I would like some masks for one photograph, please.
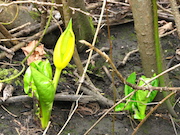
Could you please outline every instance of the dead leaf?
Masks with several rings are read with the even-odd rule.
[[[46,53],[44,50],[44,45],[39,45],[32,54],[27,60],[27,62],[28,66],[31,62],[38,60],[42,60],[42,59]],[[39,41],[35,41],[35,40],[31,42],[25,47],[20,48],[22,49],[26,57],[29,53],[30,53],[38,42]]]
[[[176,52],[176,59],[180,61],[180,49],[177,49]]]
[[[170,23],[167,23],[161,27],[159,27],[159,35],[162,35],[169,30],[172,30],[173,29],[172,22],[168,22]]]
[[[14,91],[14,87],[12,85],[8,84],[7,84],[4,89],[3,92],[3,97],[1,98],[3,102],[4,101],[10,97],[12,97],[13,91]]]
[[[0,93],[2,91],[4,87],[4,83],[0,83]]]

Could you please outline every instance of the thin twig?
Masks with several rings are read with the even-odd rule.
[[[14,117],[18,117],[18,116],[14,114],[9,111],[2,105],[0,106],[8,113]]]
[[[124,66],[126,63],[131,54],[135,53],[139,51],[139,49],[135,49],[137,50],[133,50],[127,53],[122,62],[118,63],[118,68],[120,66]]]
[[[119,104],[135,93],[135,91],[132,92],[120,100],[110,108],[95,122],[84,134],[85,135],[86,135],[99,123],[109,112]]]
[[[169,13],[171,14],[173,13],[169,10],[163,7],[158,3],[157,2],[157,6],[164,11]]]
[[[180,91],[180,87],[153,87],[155,86],[147,87],[146,85],[146,88],[143,84],[143,86],[138,86],[130,83],[126,81],[120,72],[119,72],[114,64],[108,56],[109,55],[107,55],[103,52],[102,52],[98,49],[95,47],[94,47],[88,42],[84,40],[80,40],[79,42],[88,46],[92,49],[99,53],[101,56],[105,58],[108,63],[109,61],[109,65],[110,64],[112,68],[115,72],[117,76],[122,82],[123,83],[127,85],[128,85],[134,89],[143,90],[150,90],[154,89],[152,90],[165,91]],[[165,74],[165,73],[169,72],[174,69],[178,67],[180,67],[180,63],[168,69],[154,77],[148,81],[145,82],[148,83],[149,83],[155,79]]]
[[[46,135],[47,132],[50,126],[51,121],[49,121],[47,126],[42,135]]]
[[[86,73],[87,70],[92,56],[93,50],[91,50],[88,57],[88,60],[84,69],[82,76],[79,81],[79,83],[80,83],[76,92],[77,93],[79,93],[80,89],[81,86],[84,80]],[[103,15],[106,3],[106,0],[104,0],[101,12],[101,14],[98,24],[96,31],[96,32],[93,39],[92,46],[94,46],[96,42],[97,36],[99,32],[100,24],[101,26],[102,15]]]
[[[88,67],[92,56],[93,50],[91,50],[89,54],[87,62],[82,74],[81,78],[79,80],[79,84],[76,92],[76,96],[78,94],[83,83],[85,78]],[[102,19],[102,15],[103,15],[106,3],[106,0],[104,0],[101,12],[101,14],[98,24],[95,34],[93,40],[92,46],[94,46],[96,42],[97,36],[99,32],[100,26]],[[74,105],[72,104],[71,110],[72,110],[72,109]],[[70,114],[71,112],[70,110]]]
[[[169,114],[169,116],[171,120],[175,134],[176,135],[178,135],[177,131],[174,120],[173,121],[173,117]]]
[[[62,7],[62,4],[58,4],[49,2],[45,2],[33,1],[15,1],[8,3],[4,4],[0,4],[1,7],[5,7],[16,4],[29,4],[30,3],[40,5],[49,6]]]
[[[73,110],[69,116],[67,120],[57,135],[60,135],[70,120],[78,107],[78,102],[81,97],[83,94],[82,92],[80,96],[76,101],[76,105]]]
[[[14,33],[14,32],[24,28],[25,27],[30,25],[32,23],[29,22],[27,23],[26,23],[13,29],[9,30],[10,33]]]
[[[4,41],[2,42],[7,41],[20,40],[24,40],[28,38],[26,37],[22,37],[20,38],[12,38],[4,39],[0,39],[0,42]]]
[[[0,49],[1,49],[10,54],[14,55],[14,52],[11,50],[1,45],[0,44]]]
[[[160,38],[164,37],[173,33],[178,30],[177,29],[177,28],[174,29],[161,35],[159,35]]]

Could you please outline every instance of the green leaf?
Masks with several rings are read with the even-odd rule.
[[[133,111],[134,113],[133,117],[136,119],[144,119],[146,115],[145,114],[147,105],[146,104],[153,101],[153,100],[157,94],[158,91],[152,91],[153,92],[149,93],[151,91],[146,90],[138,90],[133,96],[126,99],[127,103],[121,103],[115,107],[115,111],[121,111],[126,110]],[[134,71],[127,79],[126,81],[132,84],[135,84],[136,82],[136,74]],[[125,88],[124,91],[126,97],[129,94],[134,91],[134,89],[127,85],[125,85]],[[145,82],[143,81],[147,81],[151,79],[152,78],[146,78],[145,76],[141,76],[141,80],[139,81],[138,86],[143,86]],[[158,79],[154,79],[150,84],[153,86],[158,86]],[[131,100],[129,103],[128,100]],[[132,101],[133,99],[134,101],[134,102]],[[149,98],[148,96],[149,94]]]
[[[120,111],[127,110],[131,111],[132,109],[132,103],[134,102],[129,102],[126,106],[126,103],[121,103],[119,104],[115,107],[115,111]]]
[[[158,92],[157,90],[153,90],[149,96],[148,99],[149,99],[148,102],[149,103],[153,101],[156,96]],[[158,87],[159,83],[159,81],[160,80],[156,79],[152,81],[151,84],[152,86],[157,87]]]
[[[39,94],[40,111],[41,112],[40,116],[42,128],[44,129],[47,125],[50,119],[51,112],[53,104],[55,94],[55,90],[51,79],[40,72],[33,67],[31,67],[32,77],[34,81],[35,87],[36,85],[38,96]]]
[[[43,68],[42,70],[44,75],[48,77],[50,79],[52,79],[52,70],[50,62],[46,59],[46,61],[44,61]]]
[[[26,71],[23,79],[24,83],[24,89],[25,93],[29,95],[31,98],[32,96],[32,94],[30,90],[32,87],[32,79],[30,67],[28,67]]]
[[[46,61],[43,61],[39,60],[31,63],[30,66],[33,67],[43,74],[50,79],[52,79],[52,70],[50,62],[46,59]]]
[[[136,73],[134,72],[131,74],[130,74],[126,81],[132,84],[135,84],[136,80]],[[132,92],[133,91],[135,90],[131,87],[127,85],[125,85],[125,90],[124,88],[125,96],[126,96]],[[135,98],[135,96],[134,96],[130,99],[134,100]]]
[[[131,101],[129,102],[125,104],[126,103],[121,103],[115,107],[115,111],[131,110],[132,110],[132,104],[136,104],[136,102],[133,102]],[[136,73],[134,72],[131,74],[130,74],[126,81],[130,83],[135,84],[136,80]],[[125,96],[126,96],[135,90],[131,87],[127,85],[126,84],[124,90]],[[133,100],[135,100],[135,95],[134,95],[130,98],[129,96],[126,101],[128,101],[128,99]]]
[[[152,91],[149,97],[148,96],[148,95],[150,91],[146,90],[138,90],[136,93],[137,108],[136,110],[134,106],[135,113],[134,118],[137,119],[144,119],[147,105],[146,105],[147,103],[152,101],[155,97],[157,93],[157,91]],[[146,83],[145,82],[150,80],[152,78],[146,78],[145,76],[141,76],[141,79],[138,85],[138,86],[142,86]],[[158,80],[156,79],[157,80],[153,80],[150,84],[153,86],[158,86]],[[145,86],[147,86],[146,84]]]
[[[43,74],[50,79],[52,79],[52,69],[49,61],[48,60],[44,61],[38,60],[39,61],[35,61],[30,64],[30,67],[29,66],[26,71],[23,79],[24,81],[24,90],[26,94],[29,94],[27,95],[31,97],[35,96],[38,100],[39,99],[38,94],[36,90],[36,85],[35,87],[34,81],[32,77],[31,69],[29,68],[32,67],[33,67]]]
[[[33,97],[34,96],[38,99],[39,98],[36,90],[36,86],[34,84],[33,77],[32,79],[31,70],[29,66],[26,71],[23,79],[24,83],[24,91],[29,97]]]

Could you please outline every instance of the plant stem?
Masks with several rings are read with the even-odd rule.
[[[60,76],[62,69],[56,68],[53,80],[53,84],[55,89],[56,90]]]
[[[154,38],[156,50],[156,59],[157,65],[156,63],[157,67],[157,72],[158,74],[162,72],[163,72],[164,69],[162,68],[164,68],[163,65],[164,64],[163,61],[161,47],[159,38],[158,25],[158,20],[157,7],[156,0],[152,0],[153,10],[154,26]],[[173,108],[170,100],[169,99],[167,100],[166,101],[167,108],[169,112],[173,117],[177,117],[177,115]],[[167,75],[165,76],[160,76],[159,79],[160,85],[161,87],[165,87],[167,85],[167,81],[168,77]],[[167,92],[163,91],[163,96],[166,97],[168,95]]]

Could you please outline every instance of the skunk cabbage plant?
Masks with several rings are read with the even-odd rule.
[[[75,44],[75,36],[73,32],[72,25],[72,18],[69,22],[69,23],[66,29],[62,34],[58,40],[55,47],[53,57],[54,64],[56,68],[56,69],[53,81],[55,88],[57,87],[57,82],[58,84],[59,77],[61,73],[62,69],[66,67],[70,61],[74,52]]]
[[[41,122],[41,125],[44,130],[47,126],[50,119],[53,103],[56,90],[58,82],[61,72],[62,69],[65,68],[70,61],[72,57],[74,51],[75,41],[75,37],[72,28],[72,20],[70,20],[70,21],[67,28],[66,29],[62,34],[58,40],[54,50],[53,61],[54,59],[54,64],[56,68],[56,72],[52,81],[52,69],[49,61],[48,60],[42,61],[38,60],[31,63],[29,67],[27,69],[24,76],[24,89],[25,93],[29,95],[31,97],[35,97],[38,101],[39,103],[38,108],[39,106],[38,116]]]
[[[145,90],[137,90],[132,96],[126,99],[127,103],[121,103],[115,107],[115,111],[118,111],[129,110],[129,111],[134,113],[133,117],[135,118],[133,119],[140,119],[140,120],[144,119],[146,115],[145,115],[147,103],[148,103],[152,102],[155,97],[156,96],[158,91],[154,90],[150,92],[151,91]],[[136,83],[136,73],[134,72],[127,78],[127,82],[134,84]],[[145,76],[141,76],[140,81],[139,80],[138,86],[146,86],[148,85],[144,83],[151,79],[152,78],[146,78]],[[126,84],[124,90],[125,96],[126,96],[135,90],[131,87],[127,85]],[[158,79],[154,79],[150,84],[152,86],[158,86]]]

